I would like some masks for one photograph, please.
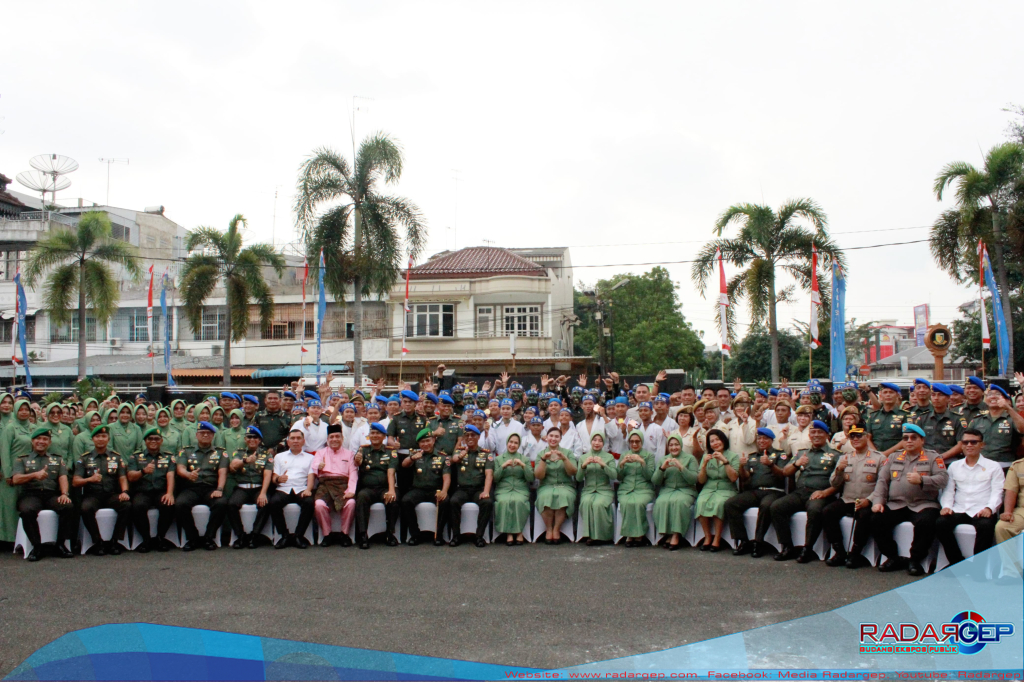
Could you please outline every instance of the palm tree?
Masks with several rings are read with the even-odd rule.
[[[249,323],[249,308],[252,303],[259,307],[261,326],[267,328],[272,321],[274,302],[270,288],[264,278],[262,267],[272,266],[279,277],[284,273],[285,259],[268,244],[254,244],[243,248],[239,227],[247,225],[245,218],[239,214],[232,218],[225,233],[210,227],[200,227],[189,234],[186,244],[189,255],[185,261],[181,276],[182,305],[193,332],[201,330],[204,303],[223,278],[228,325],[224,341],[224,386],[230,386],[231,343],[241,341],[246,335]]]
[[[356,153],[354,167],[341,155],[326,147],[317,149],[300,167],[295,210],[305,241],[310,262],[319,263],[319,252],[323,249],[326,267],[325,286],[336,300],[343,300],[350,281],[353,289],[354,335],[353,341],[354,379],[358,386],[362,375],[362,296],[371,293],[384,294],[391,289],[405,265],[399,229],[403,227],[407,254],[414,259],[422,251],[426,236],[425,224],[417,206],[405,198],[381,193],[379,185],[396,183],[402,174],[403,156],[398,144],[382,132],[365,138]],[[318,214],[319,208],[330,205],[324,213]]]
[[[46,273],[43,294],[43,302],[53,323],[61,325],[70,321],[73,298],[78,297],[78,341],[79,347],[78,380],[86,379],[87,341],[86,311],[91,308],[98,325],[105,325],[117,311],[120,297],[119,276],[113,272],[111,265],[117,266],[133,281],[139,281],[143,271],[137,261],[137,251],[131,244],[111,238],[112,225],[104,212],[88,212],[82,216],[75,229],[59,229],[48,234],[36,244],[29,257],[26,268],[26,284],[31,287]]]
[[[985,157],[984,169],[979,169],[966,162],[953,162],[944,167],[935,179],[934,188],[937,199],[941,201],[945,188],[956,184],[956,211],[943,213],[932,228],[931,248],[939,264],[960,280],[959,268],[951,269],[950,265],[958,260],[949,256],[951,234],[958,237],[953,243],[974,241],[980,230],[978,222],[979,214],[986,208],[991,215],[991,245],[997,283],[1001,291],[1001,299],[1009,340],[1009,372],[1013,373],[1013,322],[1011,314],[1009,282],[1004,257],[1005,235],[1002,225],[1006,212],[1012,202],[1011,194],[1024,176],[1024,145],[1016,142],[1007,142],[991,148]],[[974,251],[974,245],[962,244],[966,252],[965,259],[969,260]]]
[[[762,324],[766,313],[771,341],[771,376],[773,383],[779,380],[779,359],[777,303],[793,299],[794,285],[778,288],[776,269],[781,269],[796,279],[797,285],[808,292],[811,288],[811,256],[813,244],[821,255],[818,270],[818,281],[823,304],[819,310],[823,321],[827,321],[830,262],[835,261],[845,268],[845,257],[827,234],[827,218],[822,209],[812,199],[796,199],[786,203],[776,212],[767,206],[746,203],[731,206],[717,220],[714,231],[719,237],[703,247],[692,267],[691,276],[695,285],[703,294],[716,267],[715,252],[720,249],[724,260],[735,267],[746,268],[734,276],[727,284],[730,301],[729,316],[731,323],[736,302],[746,299],[750,308],[751,320],[754,325]],[[720,238],[726,227],[733,222],[741,224],[739,234],[734,238]],[[808,221],[813,229],[794,224],[798,217]]]

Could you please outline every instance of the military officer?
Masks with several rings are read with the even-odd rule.
[[[359,476],[356,494],[355,520],[357,541],[361,549],[369,549],[368,524],[371,505],[378,502],[384,503],[386,516],[386,542],[388,546],[397,546],[398,541],[394,534],[394,529],[398,514],[398,501],[396,491],[396,477],[395,473],[399,460],[399,455],[395,452],[390,452],[383,446],[388,429],[378,422],[374,422],[370,426],[368,437],[370,445],[361,447],[354,460],[359,470]]]
[[[93,449],[76,461],[72,483],[74,487],[84,489],[80,510],[81,520],[94,543],[88,552],[97,556],[108,554],[119,555],[121,551],[118,541],[124,535],[130,516],[130,510],[127,475],[121,456],[108,448],[110,440],[108,424],[100,424],[91,431]],[[102,508],[114,509],[117,515],[112,540],[106,543],[102,540],[96,519],[96,512]]]
[[[236,483],[235,488],[228,500],[226,516],[236,537],[231,547],[238,549],[245,547],[256,549],[259,544],[257,540],[260,536],[270,514],[269,499],[273,469],[274,455],[262,446],[262,432],[255,426],[250,425],[245,432],[245,448],[233,452],[229,466],[229,476],[233,477]],[[257,515],[250,534],[245,533],[241,517],[241,507],[247,504],[257,505]]]
[[[185,533],[187,540],[182,547],[183,551],[191,551],[201,546],[210,551],[217,549],[215,538],[227,511],[227,501],[223,495],[226,484],[229,456],[224,450],[213,446],[213,441],[217,428],[209,422],[201,421],[197,427],[196,436],[197,445],[183,448],[176,457],[176,470],[184,489],[175,496],[175,513],[179,529]],[[209,507],[210,515],[205,534],[200,539],[192,512],[193,506],[202,504]]]
[[[901,429],[908,416],[906,412],[899,408],[899,402],[901,395],[899,385],[883,381],[880,385],[879,397],[881,402],[881,407],[869,416],[867,423],[867,432],[874,448],[887,456],[899,446],[902,433]]]
[[[932,384],[924,378],[914,378],[913,394],[916,404],[908,411],[911,418],[917,418],[926,415],[931,410]]]
[[[789,455],[783,451],[772,447],[775,435],[771,429],[762,427],[757,429],[755,442],[757,451],[750,455],[740,455],[739,477],[743,491],[725,502],[725,514],[733,540],[738,543],[733,552],[734,555],[750,554],[755,558],[762,556],[764,549],[764,537],[771,525],[771,505],[784,495],[785,479],[783,471],[789,460]],[[758,508],[755,536],[753,542],[749,542],[744,521],[744,511],[754,507]]]
[[[449,544],[453,547],[461,545],[461,513],[463,505],[467,502],[475,502],[479,507],[479,511],[476,532],[476,547],[485,547],[484,533],[490,520],[493,508],[493,500],[491,494],[493,475],[494,455],[480,450],[478,446],[482,430],[473,425],[466,425],[463,438],[465,447],[457,451],[451,458],[452,467],[457,469],[457,488],[451,498],[451,519],[452,537]]]
[[[265,409],[257,413],[252,424],[256,426],[263,435],[263,447],[272,455],[278,451],[291,428],[293,422],[290,409],[282,409],[282,403],[281,394],[275,390],[270,390],[265,397]]]
[[[31,452],[18,457],[13,464],[12,484],[20,488],[18,510],[24,531],[32,548],[26,557],[28,561],[38,561],[44,553],[38,523],[38,513],[46,508],[58,514],[58,532],[53,554],[61,558],[69,558],[74,555],[64,544],[70,539],[74,530],[70,525],[74,518],[73,507],[69,492],[67,467],[61,455],[47,453],[51,445],[50,427],[36,428],[31,434]]]
[[[455,404],[454,398],[442,392],[439,398],[438,416],[428,424],[435,438],[434,450],[450,457],[454,452],[457,444],[463,433],[461,421],[452,415]]]
[[[830,480],[832,487],[841,491],[841,496],[823,509],[823,522],[825,535],[832,548],[833,553],[826,563],[830,567],[845,565],[853,570],[869,564],[868,560],[861,554],[871,534],[871,504],[869,499],[874,490],[878,477],[878,472],[885,458],[876,450],[871,448],[866,431],[866,425],[862,420],[851,426],[847,435],[854,452],[841,455]],[[841,519],[846,516],[853,516],[853,543],[848,555],[843,542]]]
[[[940,511],[938,496],[949,480],[945,465],[938,452],[924,450],[925,433],[918,425],[908,423],[903,425],[901,447],[890,455],[878,472],[878,480],[871,497],[872,507],[872,533],[879,551],[888,558],[879,567],[879,571],[888,572],[906,568],[909,575],[918,576],[924,573],[921,563],[930,550],[934,540],[934,527]],[[909,520],[915,527],[909,562],[898,556],[898,549],[892,533],[895,526]]]
[[[841,454],[828,445],[829,432],[826,424],[820,420],[814,420],[809,428],[810,448],[798,451],[783,469],[783,475],[788,477],[796,474],[796,491],[775,501],[770,507],[772,522],[782,549],[773,557],[777,562],[798,558],[799,563],[807,563],[817,558],[813,547],[822,530],[822,511],[834,498],[836,490],[830,483],[831,476]],[[790,528],[790,516],[799,511],[807,511],[805,543],[799,554],[793,546]]]
[[[424,428],[417,435],[418,449],[414,449],[409,456],[402,462],[401,466],[414,469],[412,487],[401,499],[401,511],[402,525],[409,529],[407,544],[414,546],[419,543],[420,529],[415,507],[422,502],[434,502],[437,507],[434,534],[434,546],[444,545],[443,532],[448,523],[449,513],[449,492],[451,481],[451,457],[435,450],[435,437],[429,428]]]
[[[132,492],[132,515],[134,524],[142,540],[136,551],[146,553],[153,549],[166,552],[174,545],[165,537],[175,517],[174,496],[176,477],[176,465],[173,457],[163,450],[163,439],[159,427],[150,427],[143,434],[143,450],[131,454],[127,459],[127,476]],[[158,509],[157,533],[155,538],[151,537],[148,510]]]
[[[933,382],[931,386],[930,407],[912,414],[908,421],[921,427],[926,432],[925,449],[939,452],[946,462],[961,453],[960,439],[963,431],[968,427],[963,416],[955,413],[948,409],[950,397],[952,393],[950,387],[943,383]],[[919,406],[922,399],[918,396]]]
[[[245,393],[242,397],[242,407],[243,413],[242,428],[246,429],[254,423],[257,414],[259,410],[259,399],[257,396]]]
[[[1020,440],[1020,434],[1024,432],[1024,417],[1016,411],[1010,402],[1008,393],[997,384],[990,384],[985,395],[986,409],[980,411],[976,417],[969,423],[970,428],[978,429],[983,435],[984,443],[981,455],[1000,464],[1005,470],[1015,459],[1015,453]]]
[[[387,445],[388,450],[397,450],[398,457],[396,477],[397,494],[400,498],[412,488],[413,468],[400,466],[409,455],[411,451],[417,447],[416,439],[419,432],[426,427],[429,420],[425,416],[421,416],[416,413],[416,407],[419,397],[416,393],[410,390],[404,390],[400,392],[401,402],[401,412],[393,418],[387,427],[388,440]]]
[[[985,400],[986,386],[984,382],[981,378],[972,376],[968,378],[966,383],[963,388],[964,396],[964,401],[958,410],[969,426],[972,421],[981,411],[986,409]]]

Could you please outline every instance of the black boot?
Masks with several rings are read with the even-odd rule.
[[[764,542],[755,540],[752,544],[752,550],[750,556],[753,558],[759,558],[763,556],[766,552],[766,547]]]
[[[151,539],[147,537],[143,539],[135,551],[138,553],[143,554],[148,553],[151,549]]]
[[[747,554],[751,553],[754,549],[751,542],[747,541],[741,541],[733,551],[732,553],[734,556],[738,556]]]
[[[907,568],[908,575],[916,577],[919,576],[924,575],[925,572],[922,565],[917,559],[911,558],[908,563]]]
[[[832,545],[832,556],[826,561],[826,565],[830,567],[837,567],[845,564],[847,559],[847,555],[841,543],[836,543]]]
[[[797,558],[800,554],[800,550],[795,547],[787,545],[782,545],[782,549],[774,556],[774,561],[788,561]]]

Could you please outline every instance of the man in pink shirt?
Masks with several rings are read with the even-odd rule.
[[[324,546],[339,544],[344,547],[351,546],[350,532],[355,510],[355,498],[358,476],[358,468],[354,461],[354,453],[344,448],[342,428],[340,424],[332,424],[327,427],[327,445],[315,453],[311,471],[319,481],[314,497],[314,515],[320,527]],[[342,530],[341,534],[331,533],[331,510],[341,513]]]

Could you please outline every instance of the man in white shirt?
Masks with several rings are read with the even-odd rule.
[[[638,403],[638,410],[641,421],[639,428],[645,435],[644,449],[654,456],[656,465],[660,464],[665,455],[667,439],[667,435],[662,427],[653,421],[653,405],[649,402]]]
[[[352,452],[357,452],[367,438],[369,431],[369,424],[365,419],[356,417],[356,406],[350,402],[342,406],[341,411],[342,418],[341,418],[343,438],[343,448]]]
[[[585,445],[585,452],[589,452],[593,435],[600,434],[604,437],[603,440],[602,451],[607,451],[607,438],[605,435],[605,429],[606,421],[600,414],[596,413],[595,408],[596,402],[592,395],[588,394],[583,397],[582,404],[585,418],[575,425],[579,436]]]
[[[500,401],[500,417],[490,429],[497,455],[505,455],[507,440],[513,434],[518,435],[521,443],[525,433],[524,425],[513,417],[515,402],[510,399],[506,398]]]
[[[628,399],[621,396],[614,399],[613,412],[605,425],[606,447],[608,452],[618,455],[624,454],[629,450],[626,441],[629,431],[628,406]]]
[[[968,524],[974,526],[976,534],[974,551],[976,555],[992,546],[995,526],[999,519],[998,512],[1002,504],[1004,477],[1003,470],[999,463],[981,456],[984,440],[980,429],[968,428],[961,434],[961,443],[965,457],[952,463],[948,469],[949,479],[939,498],[941,508],[940,515],[935,524],[935,535],[942,545],[950,565],[956,564],[964,559],[954,532],[959,524]]]
[[[293,424],[292,430],[302,431],[304,438],[304,447],[306,452],[314,454],[325,446],[327,442],[327,421],[320,418],[322,414],[322,403],[316,399],[309,399],[307,406],[307,413],[305,417]]]
[[[269,500],[270,513],[275,529],[281,537],[274,547],[280,549],[290,545],[303,549],[309,547],[309,543],[304,536],[314,514],[314,503],[313,492],[314,472],[311,471],[314,455],[304,450],[305,442],[303,431],[296,429],[291,429],[286,440],[288,451],[276,455],[274,459],[274,467],[272,479],[277,488]],[[289,533],[284,516],[284,507],[290,503],[297,503],[300,507],[300,516],[294,533]]]

